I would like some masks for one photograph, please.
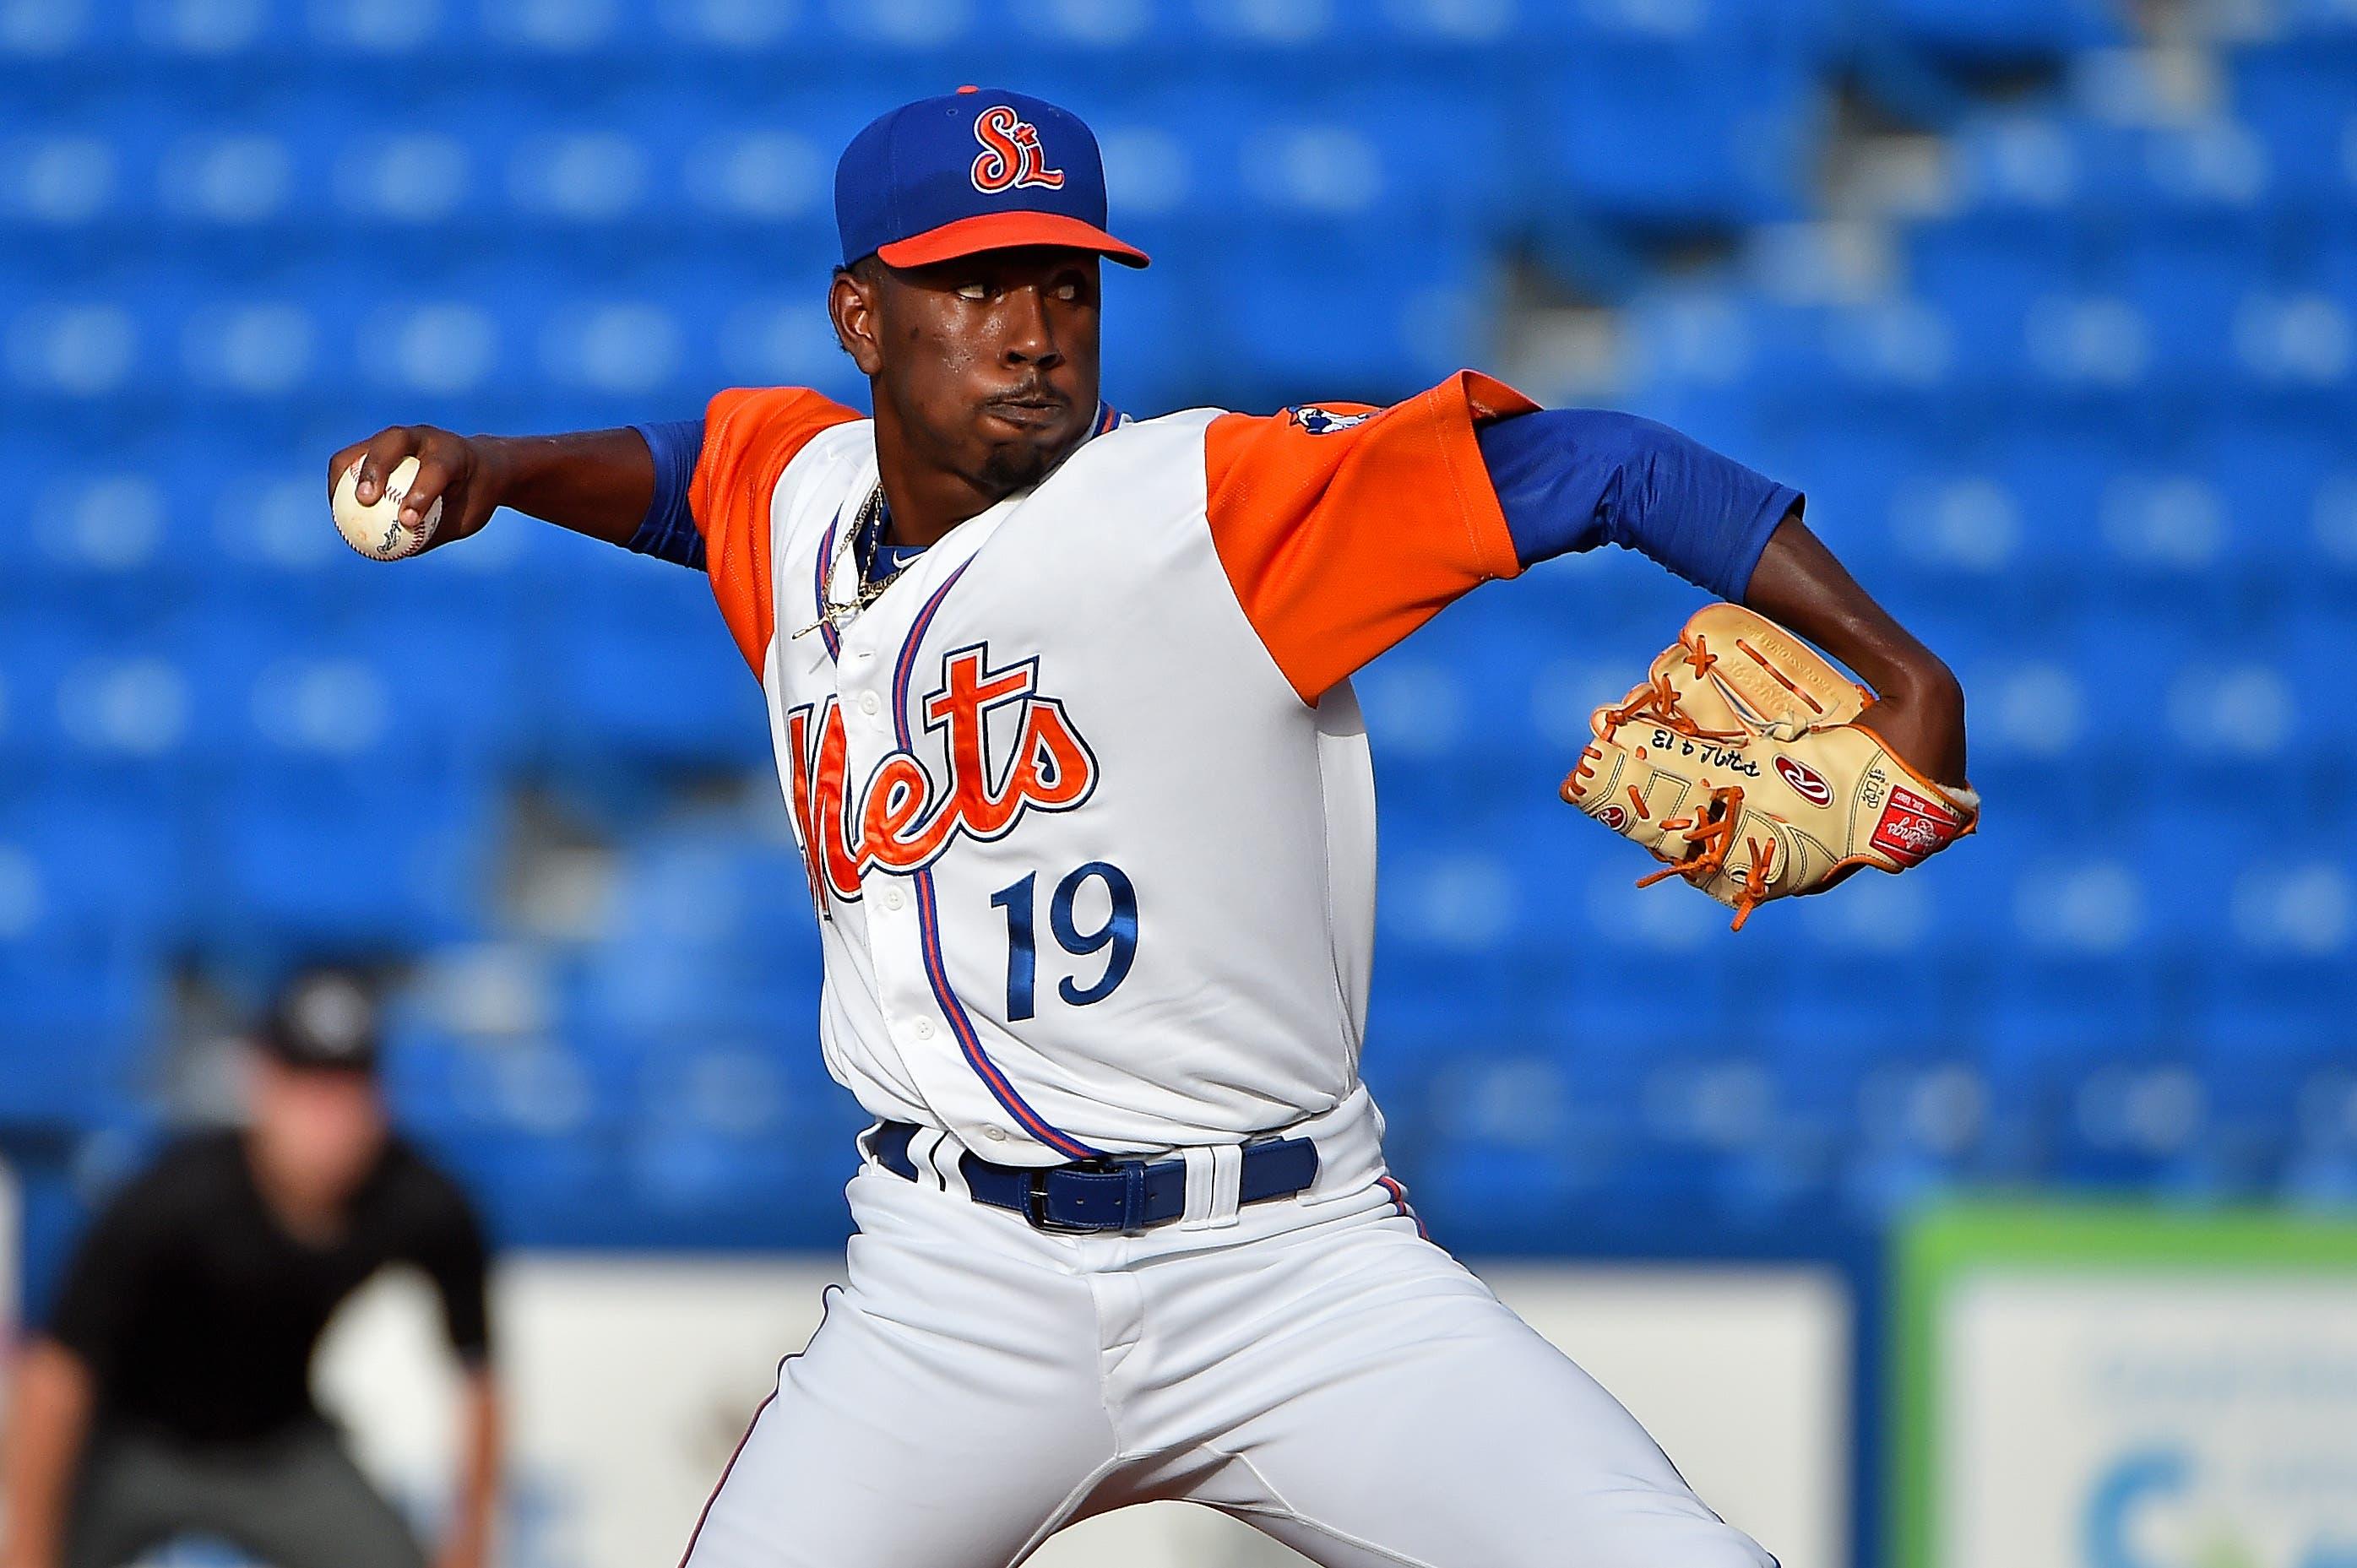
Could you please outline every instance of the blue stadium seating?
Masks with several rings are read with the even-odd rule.
[[[411,986],[396,1003],[392,1089],[404,1120],[488,1190],[502,1233],[549,1241],[727,1244],[832,1235],[851,1101],[826,1082],[813,1032],[817,947],[769,768],[759,700],[697,576],[507,517],[466,547],[390,570],[345,553],[319,515],[326,454],[393,420],[543,429],[692,415],[716,387],[781,381],[865,399],[824,321],[834,151],[879,105],[974,76],[1068,97],[1103,133],[1118,215],[1157,264],[1108,279],[1106,395],[1131,412],[1402,395],[1462,364],[1546,356],[1488,339],[1506,301],[1561,287],[1618,306],[1618,377],[1579,393],[1659,416],[1808,489],[1811,522],[1964,674],[1988,821],[1926,874],[1764,911],[1732,942],[1713,906],[1657,888],[1548,798],[1587,725],[1700,596],[1617,553],[1548,565],[1450,610],[1362,676],[1388,858],[1366,1061],[1419,1201],[1454,1240],[1515,1242],[1511,1213],[1663,1205],[1738,1226],[1828,1203],[1880,1215],[1946,1183],[2040,1180],[2188,1195],[2357,1202],[2357,1061],[2339,1014],[2355,986],[2344,822],[2357,744],[2332,703],[2357,571],[2357,29],[2337,0],[2286,0],[2217,49],[2215,101],[2172,101],[2136,77],[2119,9],[2087,0],[1405,0],[1368,8],[1210,0],[1055,0],[1006,17],[969,0],[775,6],[754,0],[0,0],[0,465],[19,501],[0,515],[0,1120],[121,1125],[178,963],[255,978],[312,952],[440,964],[488,944],[529,957],[546,1016],[492,1030],[440,1019]],[[1802,231],[1845,85],[1943,137],[1943,188],[1881,224],[1886,274],[1834,279]],[[607,872],[553,927],[502,875],[533,832],[594,845]]]
[[[1561,111],[1544,117],[1540,150],[1548,168],[1549,199],[1637,222],[1674,227],[1727,225],[1792,216],[1800,206],[1799,177],[1810,163],[1819,118],[1815,83],[1792,51],[1747,48],[1738,40],[1598,42],[1576,49],[1534,85],[1541,100]],[[1745,86],[1738,94],[1721,85],[1740,77]]]

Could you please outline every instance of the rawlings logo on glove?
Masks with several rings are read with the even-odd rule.
[[[1874,699],[1803,640],[1751,611],[1722,603],[1699,611],[1623,702],[1594,711],[1591,741],[1561,788],[1562,798],[1613,831],[1638,843],[1665,865],[1639,886],[1676,875],[1737,910],[1732,928],[1739,930],[1754,908],[1770,899],[1822,891],[1867,865],[1894,873],[1911,867],[1974,829],[1980,803],[1969,788],[1944,788],[1917,776],[1860,718]]]

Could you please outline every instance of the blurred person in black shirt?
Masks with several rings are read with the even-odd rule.
[[[185,1137],[104,1206],[80,1243],[48,1322],[18,1360],[5,1472],[7,1531],[0,1568],[117,1568],[184,1534],[219,1537],[276,1568],[422,1568],[425,1554],[399,1512],[363,1476],[309,1393],[312,1353],[336,1308],[384,1264],[417,1265],[436,1286],[449,1341],[464,1370],[462,1462],[439,1568],[481,1568],[498,1481],[500,1412],[490,1369],[484,1238],[468,1201],[455,1185],[390,1131],[376,1079],[373,1023],[367,996],[348,978],[319,973],[291,986],[256,1044],[247,1127]]]

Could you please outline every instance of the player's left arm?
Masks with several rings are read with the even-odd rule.
[[[1517,558],[1523,564],[1609,542],[1637,550],[1692,583],[1778,621],[1848,665],[1878,695],[1867,723],[1903,759],[1932,779],[1959,785],[1966,779],[1963,691],[1947,666],[1868,596],[1803,521],[1803,496],[1650,419],[1600,411],[1562,409],[1506,417],[1483,425],[1477,435]]]
[[[1248,619],[1297,695],[1310,703],[1467,591],[1555,556],[1615,544],[1637,551],[1718,597],[1749,605],[1844,661],[1878,694],[1871,725],[1904,760],[1940,783],[1964,780],[1962,694],[1944,665],[1870,599],[1801,521],[1802,495],[1652,420],[1604,410],[1544,410],[1495,380],[1467,371],[1388,410],[1330,404],[1265,417],[1223,415],[1206,430],[1207,517],[1221,559]]]
[[[1967,779],[1964,689],[1947,664],[1870,597],[1794,510],[1776,528],[1753,571],[1741,602],[1804,637],[1845,664],[1878,694],[1862,721],[1900,757],[1933,781],[1962,787]]]

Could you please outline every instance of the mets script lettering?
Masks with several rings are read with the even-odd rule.
[[[1082,803],[1094,789],[1098,764],[1059,702],[1037,693],[1038,660],[989,670],[985,646],[951,651],[942,659],[942,684],[920,702],[926,731],[943,734],[950,774],[944,785],[907,748],[887,754],[855,794],[847,789],[845,724],[835,695],[788,714],[791,804],[813,884],[847,901],[859,898],[862,875],[871,868],[910,874],[936,860],[960,835],[985,841],[1003,837],[1028,810],[1067,811]],[[1004,757],[991,755],[987,717],[994,710],[1019,704],[1014,741]]]

